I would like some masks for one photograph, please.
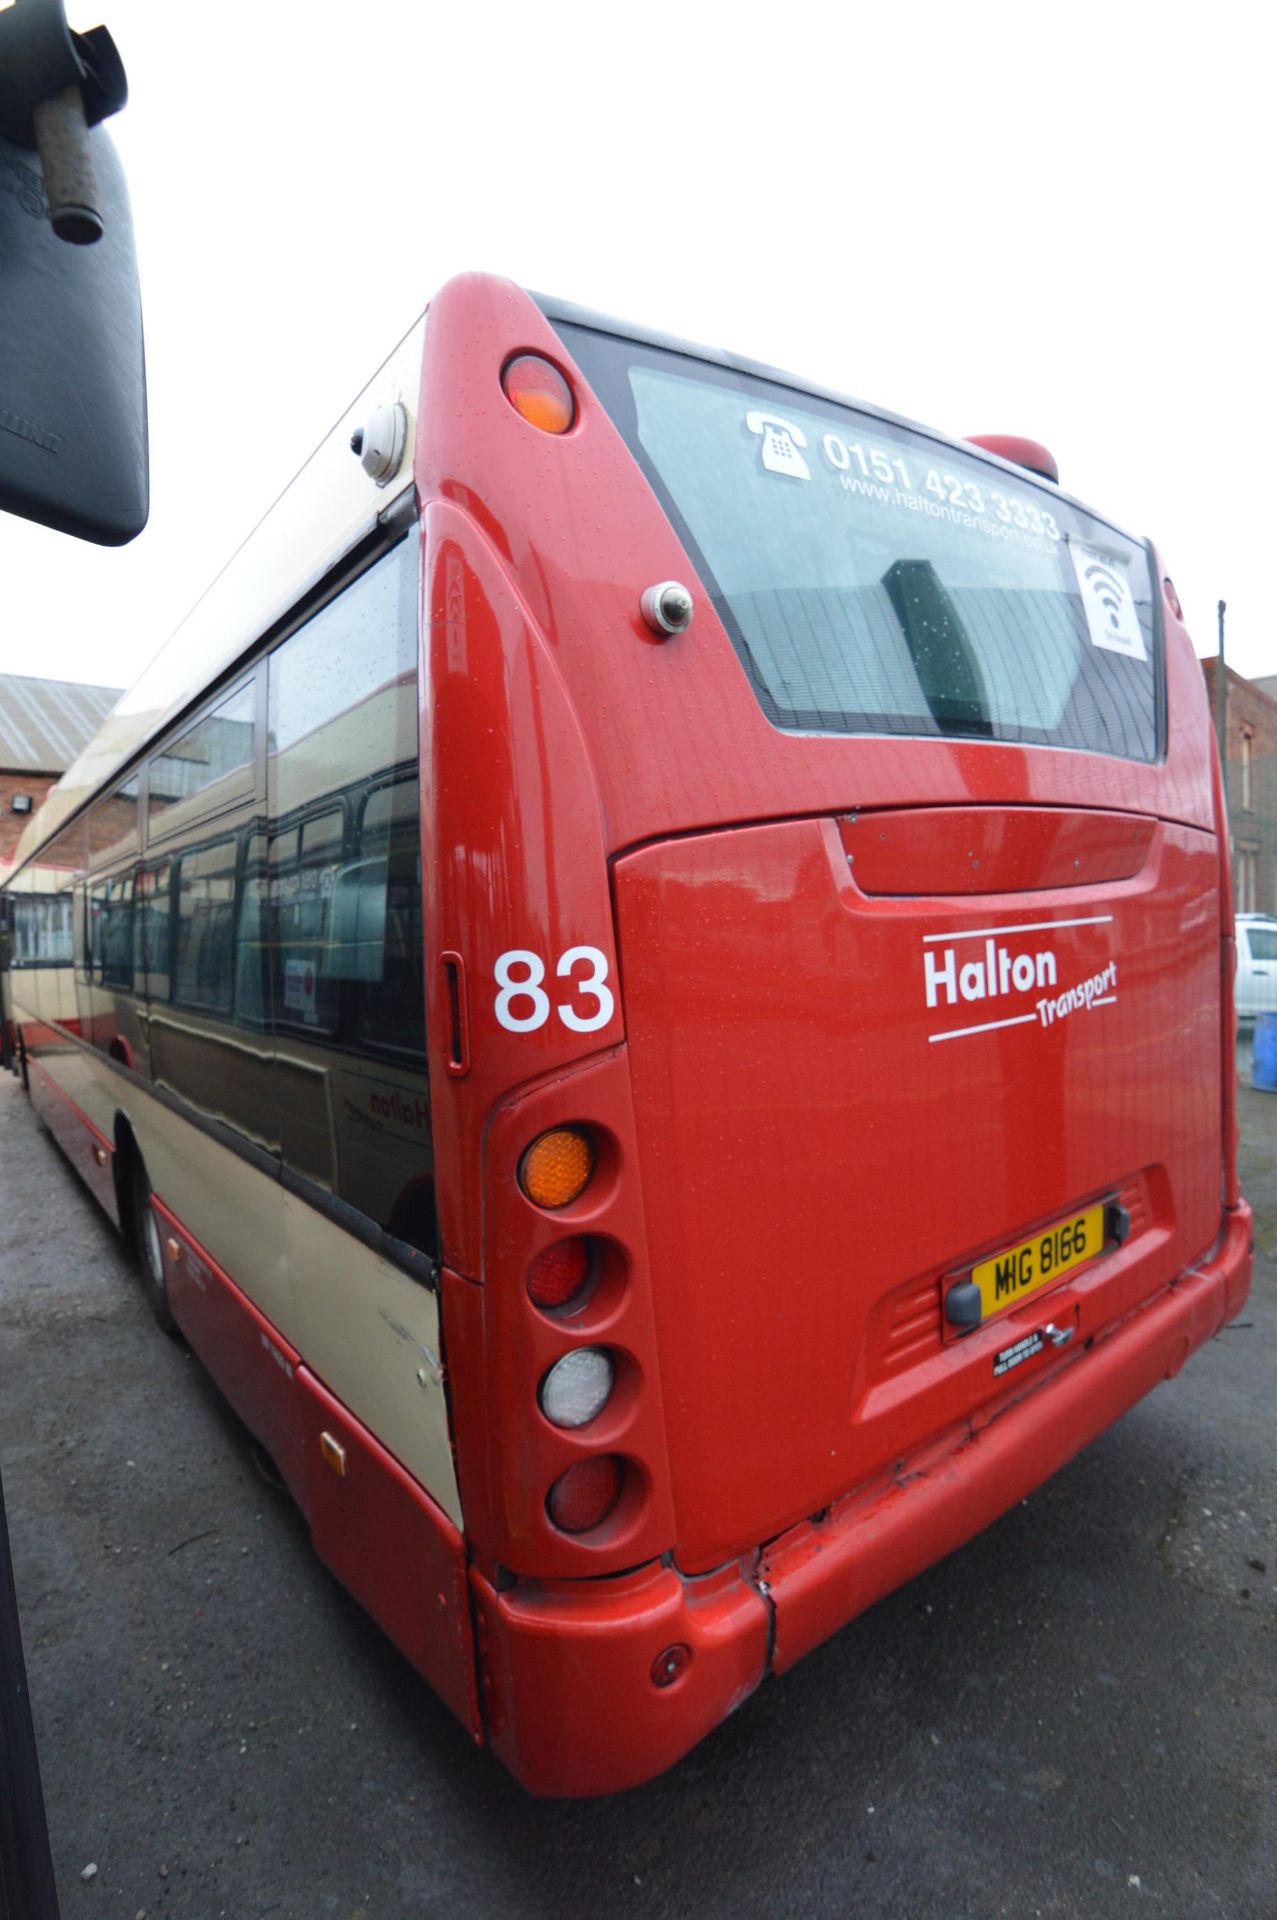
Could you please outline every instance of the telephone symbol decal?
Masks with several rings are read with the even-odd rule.
[[[809,480],[811,476],[807,463],[799,449],[807,447],[807,437],[801,428],[779,416],[751,409],[746,415],[745,423],[749,432],[762,436],[762,463],[765,470],[798,479]]]

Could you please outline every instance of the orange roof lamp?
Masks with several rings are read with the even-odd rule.
[[[1056,484],[1060,481],[1056,459],[1047,448],[1037,441],[1021,436],[994,434],[967,436],[969,442]]]

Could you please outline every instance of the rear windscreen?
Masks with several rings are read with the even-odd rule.
[[[896,423],[738,371],[573,325],[563,325],[565,342],[640,461],[710,592],[765,713],[776,726],[800,731],[962,736],[1069,747],[1147,761],[1158,754],[1156,651],[1149,569],[1144,549],[1041,484]]]

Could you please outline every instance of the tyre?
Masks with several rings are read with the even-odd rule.
[[[160,1221],[151,1203],[152,1191],[140,1154],[134,1150],[132,1157],[133,1191],[133,1219],[138,1265],[144,1291],[156,1321],[169,1334],[177,1333],[177,1326],[171,1312],[166,1281]]]

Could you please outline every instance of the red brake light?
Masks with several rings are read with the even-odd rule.
[[[547,1501],[549,1514],[555,1525],[566,1533],[579,1534],[598,1526],[612,1510],[620,1495],[622,1483],[622,1463],[615,1455],[601,1455],[576,1462],[554,1483]]]
[[[589,1241],[582,1235],[553,1244],[535,1257],[527,1273],[527,1291],[534,1304],[543,1309],[553,1309],[564,1305],[577,1295],[588,1279],[591,1266],[591,1250]]]
[[[502,374],[502,388],[514,409],[532,425],[544,431],[560,435],[573,425],[575,409],[571,389],[562,373],[549,361],[538,355],[523,354],[508,363]]]

